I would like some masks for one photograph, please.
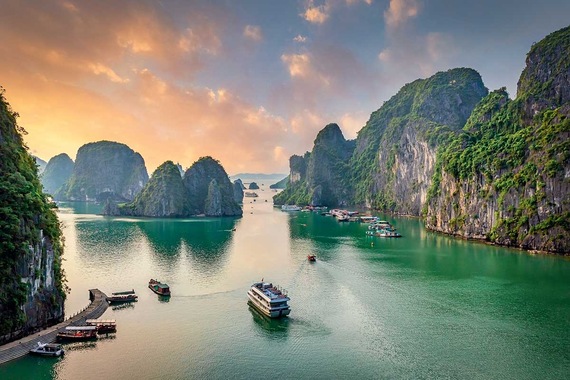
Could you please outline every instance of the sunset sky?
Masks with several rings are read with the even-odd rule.
[[[516,83],[524,65],[525,56],[533,43],[570,23],[570,1],[462,0],[313,0],[141,1],[1,0],[0,5],[0,82],[13,109],[20,114],[19,123],[29,132],[25,139],[32,153],[45,160],[64,151],[74,159],[78,148],[87,142],[110,140],[125,143],[144,157],[149,173],[169,158],[187,167],[201,156],[209,155],[219,160],[230,175],[241,172],[288,173],[288,156],[310,150],[317,132],[330,122],[338,122],[346,138],[354,138],[371,114],[407,83],[455,67],[471,67],[479,72],[489,90],[505,86],[513,98],[516,93]]]

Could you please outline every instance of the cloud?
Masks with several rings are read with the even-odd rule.
[[[257,42],[262,40],[263,38],[260,26],[246,25],[243,32],[243,36],[247,38]]]
[[[122,78],[115,73],[112,69],[106,66],[99,63],[92,63],[90,64],[89,65],[89,69],[96,75],[103,74],[109,78],[112,82],[121,83],[125,83],[129,81],[130,80]]]
[[[408,19],[416,17],[418,15],[420,8],[419,0],[390,0],[389,8],[384,12],[384,18],[388,29],[396,29],[406,22]]]
[[[343,133],[346,139],[355,139],[358,131],[362,129],[366,123],[369,117],[369,114],[365,112],[357,112],[353,113],[346,113],[341,116],[339,124],[343,131]]]
[[[402,34],[397,34],[392,37],[390,41],[390,46],[381,51],[378,55],[378,59],[383,65],[383,70],[398,74],[391,77],[391,79],[399,81],[400,83],[409,81],[419,77],[425,77],[433,75],[436,71],[448,69],[456,55],[458,50],[452,37],[448,35],[440,33],[429,33],[426,35]]]
[[[343,7],[349,7],[362,2],[368,5],[372,4],[373,0],[325,0],[321,5],[315,5],[315,0],[308,0],[303,11],[300,16],[308,22],[319,25],[325,23],[330,17],[332,13]]]
[[[305,20],[311,23],[318,24],[322,24],[329,18],[330,6],[326,3],[318,6],[314,5],[313,1],[310,1],[307,6],[302,16]]]
[[[169,158],[188,167],[201,156],[210,155],[221,161],[228,172],[287,170],[287,157],[296,150],[287,140],[291,130],[286,119],[239,96],[237,92],[220,85],[209,87],[193,83],[192,78],[204,69],[207,61],[225,54],[223,40],[224,27],[230,28],[225,12],[210,9],[211,5],[176,9],[175,16],[160,5],[135,1],[125,1],[120,8],[109,2],[74,1],[65,3],[42,2],[33,4],[10,2],[2,8],[9,15],[0,26],[3,42],[0,46],[0,70],[8,101],[21,116],[19,122],[29,133],[25,140],[34,153],[47,159],[64,151],[73,157],[79,147],[86,143],[104,139],[123,142],[142,154],[150,171]],[[262,34],[251,27],[250,39]]]
[[[303,36],[299,34],[298,36],[297,34],[297,36],[293,38],[293,41],[300,43],[303,43],[307,41],[307,37]]]

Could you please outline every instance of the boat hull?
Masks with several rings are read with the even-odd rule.
[[[56,337],[57,342],[73,342],[88,341],[97,340],[97,336],[96,333],[93,335],[86,336],[60,335],[58,334]]]
[[[248,291],[249,304],[262,314],[270,318],[280,318],[286,316],[290,314],[290,307],[275,309],[268,309]]]

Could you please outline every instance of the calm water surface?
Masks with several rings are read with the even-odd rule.
[[[102,318],[117,319],[118,332],[93,343],[67,345],[64,359],[26,357],[0,367],[0,379],[191,379],[344,378],[363,379],[394,378],[507,379],[568,378],[570,371],[570,260],[527,253],[454,239],[425,231],[420,220],[388,218],[404,237],[391,240],[365,236],[366,225],[339,223],[332,218],[310,213],[286,213],[272,207],[270,191],[266,188],[255,201],[245,198],[243,219],[200,218],[177,220],[101,217],[98,205],[62,204],[59,215],[65,226],[66,252],[64,266],[71,291],[66,302],[66,314],[72,314],[88,304],[88,288],[98,288],[107,293],[135,288],[140,301],[120,308],[109,308]],[[246,293],[251,283],[264,278],[289,290],[292,310],[289,319],[269,320],[248,307]],[[161,300],[146,287],[150,277],[169,283],[173,294],[169,300]],[[318,255],[316,264],[305,260],[308,253]]]

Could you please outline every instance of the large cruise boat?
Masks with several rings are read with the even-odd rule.
[[[286,303],[291,299],[284,293],[272,285],[274,284],[261,281],[253,284],[248,292],[248,295],[251,305],[261,312],[263,314],[271,318],[277,318],[288,315],[290,312],[290,306]]]

